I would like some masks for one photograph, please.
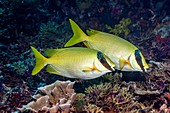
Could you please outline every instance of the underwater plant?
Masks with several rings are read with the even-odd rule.
[[[106,29],[108,29],[110,33],[114,33],[114,34],[119,36],[122,35],[127,36],[130,32],[129,28],[128,27],[131,23],[131,19],[129,18],[122,18],[119,23],[120,24],[117,24],[113,27],[115,28],[109,27],[111,26],[106,25]]]

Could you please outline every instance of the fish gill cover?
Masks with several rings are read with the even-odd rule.
[[[115,0],[64,0],[66,1],[58,0],[0,0],[0,54],[1,58],[0,62],[0,110],[2,113],[9,112],[36,112],[32,108],[25,111],[23,109],[28,107],[32,102],[36,103],[39,98],[34,98],[36,94],[41,97],[45,97],[47,103],[43,110],[39,108],[39,112],[45,110],[49,111],[53,108],[60,107],[60,111],[65,110],[68,112],[74,112],[111,113],[126,113],[130,111],[131,113],[142,112],[156,112],[170,113],[170,39],[170,12],[168,4],[170,4],[169,0],[159,1],[161,0],[133,0],[129,1]],[[73,19],[84,31],[88,28],[92,28],[98,30],[117,35],[129,41],[138,47],[142,52],[150,67],[150,71],[146,74],[133,72],[117,72],[109,73],[99,78],[93,80],[85,81],[70,79],[46,73],[43,69],[38,75],[33,77],[31,74],[35,61],[33,54],[30,49],[30,45],[34,46],[42,53],[48,48],[62,48],[72,35],[71,27],[70,27],[68,19]],[[46,88],[48,85],[53,84],[56,82],[66,84],[63,86],[57,86],[58,90],[51,89],[51,91],[46,92],[39,87]],[[72,85],[67,89],[72,89],[71,92],[65,89],[71,81],[76,81],[72,87]],[[71,106],[62,107],[61,99],[63,103],[71,104]],[[55,98],[60,94],[55,95],[52,95],[58,93],[64,94],[59,99]],[[52,100],[60,100],[60,103],[55,102],[55,106]],[[83,46],[83,44],[81,43],[76,46]],[[75,98],[70,101],[71,96]],[[71,80],[68,83],[67,80]]]

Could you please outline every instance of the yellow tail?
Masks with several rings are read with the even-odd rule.
[[[36,64],[32,72],[32,76],[33,75],[37,74],[40,70],[41,71],[44,66],[47,65],[47,58],[46,58],[39,52],[33,47],[31,45],[31,48],[34,53],[36,60]]]
[[[73,37],[63,46],[66,47],[71,46],[81,42],[86,41],[87,36],[88,37],[81,29],[73,20],[69,19],[71,26],[74,34]]]

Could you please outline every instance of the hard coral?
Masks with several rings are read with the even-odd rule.
[[[44,95],[40,94],[34,95],[34,97],[36,101],[33,101],[29,103],[21,108],[19,108],[22,112],[26,110],[30,110],[35,112],[39,112],[43,111],[44,112],[55,113],[61,111],[65,113],[69,113],[70,111],[71,106],[73,103],[75,99],[76,95],[73,88],[74,82],[68,81],[56,81],[55,83],[38,88]]]
[[[112,87],[111,83],[104,83],[106,84],[101,83],[100,85],[94,85],[91,87],[92,86],[88,87],[85,91],[86,95],[86,98],[87,102],[91,103],[96,104],[96,105],[101,107],[101,106],[105,107],[103,106],[109,106],[109,100],[107,100],[108,97],[112,90],[111,91]]]
[[[111,83],[107,83],[103,84],[97,85],[97,86],[95,85],[92,87],[87,88],[85,92],[87,93],[86,96],[86,101],[90,103],[90,104],[94,104],[98,106],[99,107],[101,107],[104,112],[114,111],[115,112],[122,112],[124,110],[131,109],[128,107],[127,109],[127,106],[131,105],[134,101],[133,100],[133,94],[130,92],[129,91],[130,89],[126,86],[116,84],[113,87]]]
[[[89,105],[85,106],[85,111],[88,113],[104,113],[104,111],[102,111],[102,108],[98,107],[97,106],[92,104],[87,104]]]

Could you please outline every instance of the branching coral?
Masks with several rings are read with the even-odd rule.
[[[85,91],[86,95],[86,98],[87,102],[92,103],[96,105],[102,107],[100,106],[105,107],[103,106],[107,107],[105,106],[109,107],[110,103],[109,100],[107,100],[108,97],[112,90],[111,91],[112,86],[111,83],[104,83],[106,84],[101,83],[100,85],[93,85],[92,87],[88,87]]]
[[[43,87],[37,88],[45,95],[38,94],[34,96],[34,97],[36,101],[33,101],[24,106],[22,106],[24,107],[19,109],[22,111],[24,111],[28,109],[35,112],[39,112],[42,111],[51,113],[55,113],[59,111],[61,111],[65,113],[69,113],[71,106],[73,103],[75,99],[76,95],[73,88],[74,82],[66,81],[67,82],[61,81],[57,81],[54,83]]]
[[[170,83],[169,64],[170,64],[169,62],[163,63],[152,61],[151,60],[152,65],[150,67],[152,70],[146,76],[147,81],[143,82],[129,83],[126,85],[129,86],[131,88],[136,96],[137,104],[140,105],[142,105],[138,103],[143,103],[143,105],[139,108],[143,111],[151,112],[158,112],[156,109],[160,109],[164,104],[167,105],[166,110],[169,109],[168,101],[169,101],[166,95],[162,96],[161,96],[164,92],[164,94],[168,94],[169,92],[169,88],[168,88]],[[160,112],[161,111],[163,110],[158,111]]]
[[[92,104],[87,104],[89,105],[85,106],[85,111],[88,113],[104,113],[102,110],[102,108],[98,107],[97,106]]]
[[[127,87],[123,87],[120,85],[116,85],[113,87],[111,83],[107,83],[103,84],[103,83],[101,84],[96,86],[95,84],[93,87],[91,87],[87,88],[85,92],[87,93],[86,96],[86,101],[92,104],[94,104],[102,108],[103,111],[117,111],[121,112],[123,108],[124,110],[129,104],[129,103],[133,101],[133,95],[130,93],[128,88]]]
[[[165,63],[151,62],[158,66],[151,66],[151,67],[154,71],[149,72],[149,73],[146,77],[147,81],[143,82],[139,81],[140,82],[131,82],[127,83],[125,82],[121,82],[120,83],[121,79],[116,79],[120,81],[115,83],[115,79],[109,76],[108,75],[110,82],[111,80],[113,84],[107,83],[105,84],[95,85],[86,89],[86,101],[90,103],[90,104],[94,104],[102,108],[103,112],[108,111],[120,112],[125,113],[131,111],[132,113],[141,112],[158,112],[157,108],[158,109],[161,108],[161,109],[165,108],[164,111],[168,111],[169,109],[168,100],[169,102],[169,90],[170,88],[168,88],[170,83],[169,68],[169,63]],[[162,93],[166,93],[166,95],[162,96],[161,95]],[[160,67],[158,68],[155,67]],[[159,110],[162,111],[164,110]]]

